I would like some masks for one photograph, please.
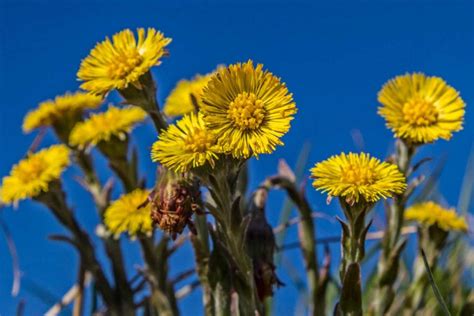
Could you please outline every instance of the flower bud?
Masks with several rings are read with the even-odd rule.
[[[275,238],[272,228],[266,220],[264,210],[267,194],[266,190],[262,188],[255,192],[251,206],[251,210],[249,216],[249,221],[246,232],[246,250],[253,262],[254,278],[259,298],[262,302],[267,297],[273,295],[273,285],[280,286],[284,285],[278,278],[275,272],[275,267],[273,263],[274,252],[276,247]]]
[[[152,205],[152,209],[151,216],[154,224],[167,233],[171,235],[174,240],[179,233],[180,235],[188,224],[190,228],[194,233],[194,227],[191,218],[194,212],[200,209],[201,195],[198,182],[194,179],[186,175],[178,174],[163,168],[159,169],[159,179],[155,188],[151,195]]]

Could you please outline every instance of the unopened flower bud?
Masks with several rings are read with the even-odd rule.
[[[164,231],[171,235],[174,240],[184,229],[188,225],[191,230],[195,230],[191,218],[195,211],[200,209],[200,204],[201,196],[198,183],[193,179],[185,175],[179,175],[163,168],[159,171],[159,179],[151,197],[152,205],[152,209],[151,216],[154,224]]]
[[[265,217],[264,209],[267,195],[265,189],[261,188],[255,192],[254,197],[249,216],[249,223],[246,232],[246,249],[248,254],[252,260],[253,264],[254,276],[259,298],[262,302],[267,297],[273,295],[273,285],[280,286],[285,285],[277,278],[275,271],[275,267],[273,263],[273,258],[276,245],[272,227],[270,226]]]

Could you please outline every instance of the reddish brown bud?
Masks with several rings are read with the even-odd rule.
[[[151,197],[152,205],[152,211],[151,216],[154,224],[164,231],[169,234],[175,239],[177,235],[182,233],[184,229],[188,224],[191,230],[193,230],[191,218],[194,213],[200,209],[200,203],[201,199],[199,185],[195,180],[189,177],[176,174],[162,168],[159,173],[159,179]]]

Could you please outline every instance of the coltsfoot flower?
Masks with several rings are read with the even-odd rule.
[[[97,44],[87,57],[82,62],[77,75],[80,80],[85,82],[80,86],[83,89],[99,95],[105,94],[114,89],[125,89],[131,84],[137,83],[138,79],[150,70],[150,68],[161,64],[161,58],[167,54],[166,46],[171,42],[171,38],[166,38],[162,33],[152,28],[148,28],[146,32],[144,28],[137,28],[138,39],[136,39],[134,34],[130,29],[126,29],[112,36],[112,42],[108,37],[102,42]]]
[[[444,208],[436,203],[431,201],[419,203],[412,206],[407,209],[404,216],[406,220],[411,220],[419,222],[422,226],[429,226],[436,225],[444,231],[461,231],[466,232],[468,229],[468,225],[465,219],[457,214],[454,208],[448,209]]]
[[[125,139],[127,135],[137,123],[144,121],[148,114],[142,109],[138,107],[132,106],[121,108],[110,106],[108,110],[104,112],[91,115],[89,119],[79,123],[72,129],[69,141],[70,145],[82,148],[91,145],[97,145],[99,142],[111,140],[113,136],[121,139]]]
[[[108,231],[113,234],[116,239],[123,233],[128,233],[129,236],[134,237],[139,234],[149,235],[153,229],[151,215],[151,205],[146,203],[149,195],[149,191],[141,189],[137,189],[129,193],[123,195],[117,200],[111,203],[105,212],[104,221]]]
[[[11,169],[10,175],[4,177],[0,191],[0,202],[7,204],[16,204],[20,201],[25,199],[37,197],[40,193],[48,191],[51,182],[58,180],[64,170],[70,163],[70,152],[67,146],[63,145],[54,145],[50,147],[39,151],[30,155],[26,158],[22,160]]]
[[[430,143],[440,138],[448,140],[452,137],[452,133],[461,130],[465,111],[465,104],[455,89],[447,84],[444,80],[438,77],[429,77],[419,73],[415,73],[396,77],[385,84],[378,95],[378,100],[382,105],[379,109],[378,113],[386,120],[386,124],[394,133],[396,137],[406,140],[415,144],[420,143]]]
[[[191,169],[205,165],[207,163],[213,168],[221,148],[217,145],[215,134],[206,128],[201,114],[190,113],[182,118],[175,124],[171,125],[159,136],[159,140],[154,143],[152,147],[151,154],[152,160],[160,162],[162,165],[176,172],[185,172]]]
[[[358,203],[360,199],[369,202],[375,202],[382,198],[388,198],[401,193],[405,190],[406,184],[404,176],[395,165],[381,161],[365,153],[356,154],[352,153],[347,154],[342,153],[316,164],[311,170],[311,176],[315,179],[313,183],[314,188],[323,192],[327,192],[330,196],[336,196],[344,198],[351,204]]]
[[[271,73],[263,69],[263,65],[259,64],[255,67],[251,60],[247,62],[235,64],[218,70],[212,77],[203,91],[201,109],[205,123],[209,129],[214,131],[219,137],[219,143],[225,151],[237,158],[246,158],[264,153],[270,153],[274,151],[277,145],[282,145],[281,137],[289,130],[291,121],[296,111],[296,107],[292,97],[284,83]]]
[[[207,84],[212,75],[211,73],[206,75],[197,75],[191,80],[180,80],[167,98],[163,108],[163,112],[170,117],[180,116],[195,111],[201,107],[203,89]]]
[[[77,92],[75,93],[68,93],[58,96],[53,100],[48,100],[40,103],[37,109],[32,110],[25,116],[22,127],[24,132],[30,132],[35,129],[42,127],[46,127],[58,124],[64,124],[64,121],[70,119],[75,119],[78,115],[80,117],[85,110],[94,109],[98,108],[102,104],[103,100],[101,97],[81,92]]]

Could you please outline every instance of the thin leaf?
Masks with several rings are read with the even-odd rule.
[[[6,223],[2,219],[0,222],[0,226],[4,234],[7,244],[8,250],[10,254],[12,260],[13,278],[11,293],[12,296],[17,296],[20,290],[21,282],[21,274],[18,255],[17,249],[15,243],[8,227]]]
[[[463,182],[460,195],[457,210],[463,215],[467,215],[469,208],[474,192],[474,145],[473,143],[464,175]]]
[[[439,290],[435,282],[430,268],[424,251],[421,247],[420,249],[423,260],[428,276],[431,286],[436,297],[445,315],[451,316],[451,314]]]

